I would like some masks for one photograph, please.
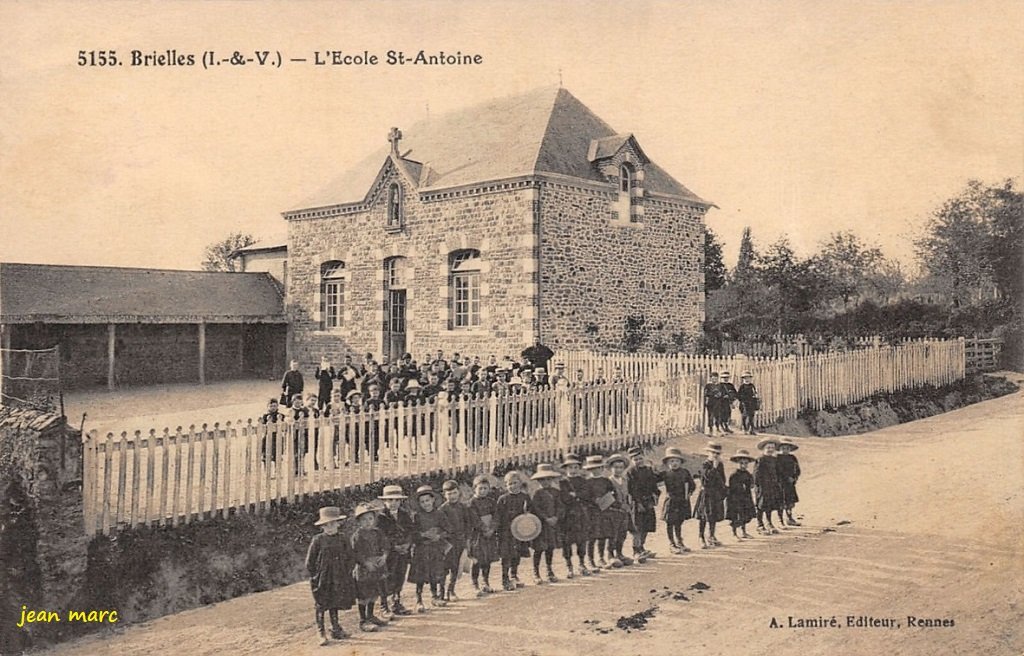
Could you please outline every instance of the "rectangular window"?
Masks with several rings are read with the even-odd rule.
[[[453,273],[452,287],[453,291],[453,328],[472,328],[480,325],[480,309],[481,301],[479,272],[474,272]]]
[[[328,329],[342,326],[342,310],[344,302],[344,280],[330,280],[324,282],[322,303],[323,313],[323,321],[324,327]]]

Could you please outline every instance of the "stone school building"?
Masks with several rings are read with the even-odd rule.
[[[628,322],[648,333],[640,349],[649,350],[656,344],[694,343],[704,317],[703,265],[704,215],[711,206],[651,160],[633,134],[616,132],[564,88],[546,88],[436,117],[409,128],[391,128],[387,144],[329,185],[322,194],[283,214],[288,223],[287,305],[292,355],[310,367],[324,355],[336,361],[345,354],[399,357],[408,350],[418,361],[439,349],[471,355],[514,354],[538,340],[555,349],[621,349]]]

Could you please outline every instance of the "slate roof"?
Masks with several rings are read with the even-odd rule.
[[[0,323],[60,322],[69,323],[118,323],[133,322],[156,323],[237,323],[252,322],[285,323],[283,299],[274,279],[268,273],[232,273],[131,268],[1,263],[0,268]]]
[[[399,143],[402,165],[418,181],[422,192],[545,173],[572,177],[587,181],[606,182],[589,158],[592,142],[620,135],[562,87],[545,87],[519,95],[495,100],[420,122],[407,129],[402,127],[403,137]],[[391,152],[388,143],[333,181],[321,192],[307,199],[290,212],[362,201]],[[708,204],[651,161],[647,166],[644,184],[647,192],[671,195],[702,204]],[[388,126],[381,125],[381,135],[385,134]]]

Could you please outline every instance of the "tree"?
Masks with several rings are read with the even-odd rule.
[[[256,241],[252,234],[237,232],[230,234],[223,240],[209,244],[205,250],[205,258],[201,266],[204,271],[236,271],[236,261],[229,258],[233,253],[240,249],[254,244]]]
[[[798,315],[803,315],[812,311],[821,299],[824,285],[821,276],[815,269],[813,260],[800,260],[792,248],[787,237],[783,235],[757,259],[757,271],[760,282],[769,289],[773,302],[775,331],[780,332],[787,332],[798,323]]]
[[[924,269],[943,285],[955,306],[969,305],[988,287],[995,286],[1009,298],[1020,299],[1020,277],[1024,230],[1021,206],[1021,193],[1014,190],[1014,181],[1008,180],[999,186],[986,186],[972,179],[959,194],[949,199],[933,212],[922,236],[915,243],[918,257]]]
[[[726,278],[726,269],[722,257],[722,245],[711,228],[705,228],[704,253],[704,283],[705,293],[723,288]]]
[[[753,276],[755,266],[757,259],[757,255],[752,242],[752,236],[750,227],[745,227],[742,234],[737,264],[733,271],[733,279],[739,281],[749,280]]]
[[[820,246],[819,253],[813,259],[812,263],[815,270],[822,278],[821,283],[826,302],[837,299],[842,300],[842,311],[848,310],[851,300],[864,298],[872,292],[871,281],[875,280],[880,289],[892,282],[892,278],[883,273],[887,262],[879,248],[866,245],[851,231],[833,233]]]

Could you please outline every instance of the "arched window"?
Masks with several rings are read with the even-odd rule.
[[[401,186],[396,182],[389,184],[388,195],[387,218],[387,226],[390,228],[401,228],[403,223],[402,218],[402,193]]]
[[[451,313],[451,328],[456,329],[467,329],[481,326],[480,310],[481,306],[480,279],[481,260],[479,251],[474,249],[465,249],[452,252],[449,256]]]
[[[338,328],[342,326],[346,276],[345,263],[338,261],[331,261],[323,264],[321,268],[321,282],[320,286],[321,298],[321,324],[324,329]]]
[[[620,167],[620,193],[629,194],[632,186],[633,173],[632,168],[629,164],[623,163]]]

